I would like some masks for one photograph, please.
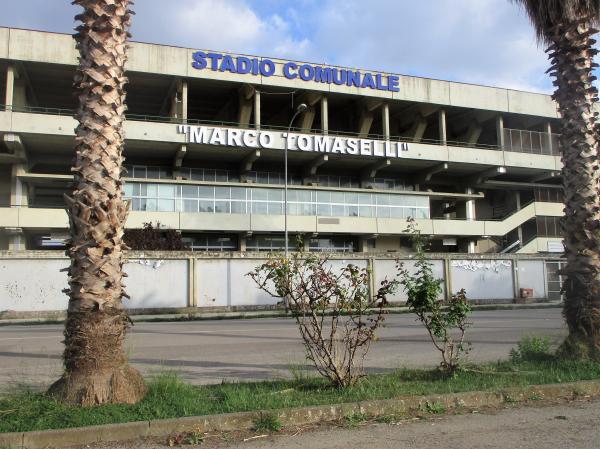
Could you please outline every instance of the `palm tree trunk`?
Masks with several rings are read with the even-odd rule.
[[[599,160],[600,129],[592,106],[598,101],[597,91],[593,84],[593,58],[598,52],[592,47],[595,41],[590,37],[598,31],[590,27],[590,18],[583,19],[558,25],[548,33],[552,43],[549,49],[552,66],[549,73],[557,79],[553,82],[556,88],[553,98],[557,101],[562,119],[562,132],[561,141],[563,169],[563,182],[565,197],[565,214],[564,221],[566,266],[562,273],[567,276],[564,284],[565,300],[563,312],[570,332],[561,349],[562,353],[579,358],[600,358],[600,179]]]
[[[71,237],[67,252],[71,260],[69,271],[69,305],[65,328],[64,375],[50,387],[49,393],[66,402],[85,405],[108,403],[136,403],[145,395],[145,386],[141,375],[127,364],[122,344],[130,321],[122,304],[122,297],[126,296],[122,282],[123,274],[123,229],[128,210],[128,203],[122,199],[123,126],[125,107],[125,86],[127,79],[124,75],[128,33],[130,21],[129,0],[74,0],[85,11],[75,18],[81,22],[75,37],[80,54],[79,67],[75,77],[75,85],[80,103],[76,116],[79,122],[76,132],[76,154],[74,162],[75,185],[72,197],[66,197]]]

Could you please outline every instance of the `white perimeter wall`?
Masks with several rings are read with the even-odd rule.
[[[247,273],[266,260],[259,258],[249,258],[195,259],[193,277],[189,273],[191,260],[182,258],[169,260],[151,259],[130,259],[124,267],[129,276],[125,279],[126,289],[132,300],[125,300],[125,307],[138,309],[157,308],[182,308],[194,304],[199,308],[208,307],[261,306],[273,305],[279,300],[258,289]],[[67,287],[67,273],[59,271],[68,266],[68,259],[37,258],[33,259],[0,259],[0,312],[7,311],[25,312],[66,310],[68,297],[61,291]],[[470,299],[483,302],[497,300],[512,301],[518,288],[533,288],[535,298],[542,299],[547,297],[545,260],[521,260],[516,263],[517,272],[513,274],[514,260],[449,260],[450,284],[453,293],[464,287]],[[396,272],[396,261],[388,259],[373,259],[375,290],[385,278],[391,279]],[[444,297],[448,282],[445,278],[444,260],[432,260],[434,276],[445,281],[440,299]],[[366,259],[331,260],[331,266],[337,269],[350,263],[366,269],[368,263]],[[406,296],[401,287],[398,292],[389,299],[393,302],[406,302]],[[404,260],[408,269],[414,272],[414,260]]]

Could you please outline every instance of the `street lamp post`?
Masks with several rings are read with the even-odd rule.
[[[291,129],[294,121],[299,114],[309,109],[305,103],[301,103],[297,107],[294,114],[291,119],[288,128],[284,148],[284,236],[284,243],[285,247],[284,251],[286,263],[287,263],[289,254],[288,245],[289,247],[288,226],[288,153]],[[286,295],[283,300],[286,314],[289,313],[289,299]]]
[[[284,149],[284,222],[285,248],[284,252],[286,261],[288,258],[288,248],[289,244],[288,231],[288,152],[291,129],[294,121],[299,114],[307,110],[308,106],[304,103],[302,103],[297,106],[296,110],[289,123]]]

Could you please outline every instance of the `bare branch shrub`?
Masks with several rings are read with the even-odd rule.
[[[384,280],[378,290],[372,296],[369,287],[370,272],[351,263],[335,271],[328,258],[306,253],[297,253],[288,259],[278,256],[271,256],[267,261],[248,274],[255,282],[260,289],[275,297],[286,298],[298,325],[308,359],[313,363],[318,373],[327,379],[336,387],[344,387],[354,384],[363,374],[364,359],[372,342],[376,337],[376,331],[384,321],[386,297],[395,291],[400,283],[396,280]]]
[[[158,221],[154,227],[151,222],[143,223],[143,229],[126,229],[124,235],[124,240],[128,247],[133,250],[142,250],[149,251],[153,250],[160,251],[183,251],[189,249],[183,240],[180,233],[173,229],[161,229],[161,225]]]
[[[436,349],[441,352],[442,360],[440,368],[448,374],[453,374],[459,369],[462,355],[468,352],[468,345],[465,345],[465,333],[469,326],[468,317],[472,310],[466,296],[466,292],[463,288],[447,301],[438,300],[442,292],[442,279],[435,278],[432,268],[432,263],[425,257],[425,250],[427,243],[427,239],[421,235],[413,219],[409,219],[407,231],[410,235],[416,251],[415,273],[410,272],[402,263],[398,262],[398,270],[401,280],[400,282],[408,296],[406,304],[411,312],[415,313],[418,319],[426,329],[431,340]]]

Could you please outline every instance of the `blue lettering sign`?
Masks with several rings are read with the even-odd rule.
[[[299,65],[293,62],[287,62],[282,65],[281,73],[285,78],[293,80],[298,78],[307,82],[311,81],[319,83],[331,84],[393,92],[399,92],[399,77],[395,75],[374,74],[367,72],[363,73],[359,71],[340,68],[306,64]],[[199,70],[209,69],[213,71],[227,72],[241,74],[251,74],[257,76],[269,77],[275,75],[277,68],[276,64],[270,59],[249,58],[244,56],[233,56],[225,54],[199,51],[194,51],[192,55],[192,68]]]

